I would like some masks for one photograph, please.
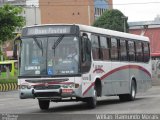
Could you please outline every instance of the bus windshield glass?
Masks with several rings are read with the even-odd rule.
[[[62,36],[46,37],[36,37],[22,38],[21,49],[20,60],[21,58],[20,67],[20,76],[45,76],[66,75],[76,74],[80,71],[78,71],[79,61],[79,46],[78,37],[74,36],[68,36],[60,35]]]

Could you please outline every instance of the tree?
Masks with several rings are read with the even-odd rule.
[[[4,42],[5,41],[9,39],[13,38],[13,33],[17,27],[22,27],[24,25],[25,21],[23,17],[18,15],[24,10],[20,7],[14,6],[7,4],[2,7],[0,7],[0,40]]]
[[[128,27],[129,29],[126,17],[124,17],[124,14],[120,11],[116,9],[111,9],[113,10],[106,10],[93,24],[93,26],[102,28],[114,30],[124,32],[124,27],[126,27],[126,31],[128,32]]]
[[[13,38],[14,36],[13,32],[15,32],[16,28],[19,27],[19,28],[23,26],[25,22],[25,21],[24,17],[20,16],[21,12],[23,11],[22,7],[14,6],[7,4],[1,7],[0,8],[0,44],[2,44],[6,41]],[[0,50],[1,51],[0,54],[2,54],[2,50]]]

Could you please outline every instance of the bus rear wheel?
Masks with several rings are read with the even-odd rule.
[[[131,101],[135,100],[136,94],[136,89],[137,91],[136,86],[136,84],[134,80],[132,80],[131,85],[131,89],[129,94],[123,94],[119,95],[120,102],[121,101]]]
[[[43,110],[47,110],[49,107],[50,101],[48,100],[38,100],[40,109]]]

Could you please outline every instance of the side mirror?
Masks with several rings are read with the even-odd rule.
[[[91,52],[91,42],[88,38],[86,45],[87,43],[88,48],[87,46],[86,51],[89,55]]]
[[[86,48],[86,52],[89,53],[91,52],[91,41],[89,39],[87,34],[85,33],[83,33],[83,36],[81,37],[83,37],[85,41],[84,41],[86,45],[85,44]]]

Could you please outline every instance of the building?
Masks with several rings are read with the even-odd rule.
[[[113,0],[94,0],[94,11],[95,19],[96,19],[102,15],[104,11],[106,11],[108,9],[112,9],[113,8],[112,1]]]
[[[26,2],[26,0],[3,0],[3,3],[8,3],[14,5],[20,6],[24,6]]]
[[[23,7],[24,10],[23,11],[21,14],[21,16],[23,16],[25,18],[26,22],[26,26],[28,26],[36,24],[41,24],[41,17],[39,8],[38,1],[36,0],[0,0],[0,4],[2,5],[8,3],[6,4],[16,5],[14,6],[19,6]],[[18,30],[17,28],[17,32],[20,32],[19,28]]]
[[[25,18],[26,22],[25,26],[30,26],[36,24],[41,24],[40,9],[39,11],[38,1],[34,0],[34,2],[30,0],[0,0],[0,6],[3,6],[1,5],[8,3],[6,4],[16,5],[14,6],[19,6],[23,7],[23,12],[19,15],[22,16]],[[3,50],[7,57],[10,58],[13,54],[13,50],[12,52],[13,46],[13,41],[6,41],[3,46]],[[15,32],[16,33],[17,33],[21,32],[21,28],[17,28]]]
[[[0,0],[0,6],[2,6],[4,2],[4,0]]]
[[[62,0],[39,0],[39,4],[41,13],[41,23],[44,24],[61,23],[69,23],[74,24],[72,23],[79,24],[91,25],[97,17],[98,17],[107,9],[111,9],[112,7],[112,0],[68,0],[70,1]]]

